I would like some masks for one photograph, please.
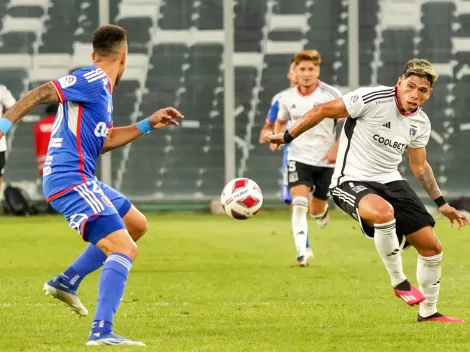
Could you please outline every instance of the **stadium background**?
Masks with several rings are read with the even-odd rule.
[[[280,154],[273,154],[266,145],[258,145],[258,135],[273,95],[289,85],[285,76],[292,54],[303,49],[318,49],[323,58],[321,79],[345,92],[360,85],[394,85],[405,61],[416,56],[431,60],[440,76],[431,99],[424,108],[430,116],[433,128],[428,155],[444,194],[459,195],[467,192],[469,123],[467,117],[466,100],[470,79],[470,1],[376,0],[80,0],[0,0],[0,84],[6,85],[17,99],[31,88],[90,63],[92,33],[100,24],[109,22],[121,25],[129,32],[129,64],[122,82],[114,93],[114,120],[116,126],[132,123],[163,106],[176,106],[187,117],[180,128],[168,128],[149,135],[101,160],[99,176],[135,201],[148,204],[192,209],[207,208],[208,200],[217,198],[226,180],[238,176],[250,177],[260,184],[268,204],[281,205],[277,200],[281,179]],[[35,199],[42,196],[39,179],[36,173],[33,140],[33,123],[43,111],[38,108],[10,133],[6,181],[21,184]],[[399,170],[409,179],[410,174],[405,161]]]

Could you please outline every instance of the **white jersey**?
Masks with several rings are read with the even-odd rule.
[[[332,119],[324,119],[321,123],[301,135],[289,144],[288,153],[288,160],[300,162],[309,165],[323,167],[334,167],[334,165],[326,163],[323,158],[334,145],[336,136],[335,132],[337,121]],[[339,90],[323,82],[319,81],[317,87],[310,95],[304,95],[300,93],[297,86],[291,88],[283,93],[279,101],[279,110],[278,119],[281,121],[289,121],[293,124],[301,118],[304,114],[315,106],[319,104],[333,100],[341,96]]]
[[[419,108],[412,113],[402,114],[398,108],[395,87],[380,86],[372,88],[360,88],[343,96],[343,100],[350,117],[346,121],[341,134],[336,166],[330,187],[334,187],[346,181],[362,181],[377,182],[383,184],[403,179],[397,168],[402,160],[402,156],[407,148],[421,148],[426,146],[429,140],[431,131],[431,124],[426,114]]]
[[[16,102],[16,101],[9,90],[3,85],[0,85],[0,118],[2,118],[4,111],[5,111],[12,107]],[[4,137],[0,139],[0,152],[3,152],[7,150],[7,147],[6,138]]]

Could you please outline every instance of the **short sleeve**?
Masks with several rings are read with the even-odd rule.
[[[4,91],[2,95],[2,105],[7,108],[5,109],[9,109],[16,103],[16,99],[13,96],[11,92],[5,87],[4,86]]]
[[[68,101],[85,104],[94,102],[101,94],[106,84],[107,86],[107,78],[105,74],[91,75],[91,71],[84,74],[81,72],[77,72],[52,81],[51,82],[56,89],[61,103],[67,102]]]
[[[348,112],[351,118],[355,119],[356,118],[360,117],[363,113],[365,109],[365,104],[362,98],[362,94],[363,92],[361,88],[346,94],[342,97],[343,101]]]
[[[279,100],[275,100],[271,105],[267,115],[266,122],[271,123],[269,124],[274,124],[277,118],[277,117],[279,110]]]
[[[429,141],[431,133],[431,127],[430,123],[427,123],[426,125],[418,127],[413,125],[410,126],[410,131],[411,141],[409,147],[413,149],[426,147]],[[413,136],[417,136],[414,139]]]
[[[287,107],[285,103],[281,100],[279,102],[279,109],[277,117],[280,121],[286,122],[286,121],[290,120],[291,117]]]

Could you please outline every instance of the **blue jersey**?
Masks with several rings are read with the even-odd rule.
[[[59,96],[60,104],[54,123],[43,175],[43,186],[45,198],[49,201],[58,197],[76,186],[93,180],[98,157],[113,123],[112,116],[113,107],[112,98],[112,86],[107,74],[97,66],[93,65],[76,71],[69,75],[50,82],[55,86]]]
[[[289,89],[286,89],[276,94],[272,99],[269,111],[266,118],[266,122],[271,123],[269,124],[274,124],[277,118],[277,117],[279,110],[279,100],[284,92],[288,90]]]

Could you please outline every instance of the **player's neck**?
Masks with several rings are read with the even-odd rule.
[[[111,83],[113,88],[114,88],[115,84],[118,74],[119,68],[114,66],[112,63],[110,63],[103,61],[96,61],[95,60],[94,65],[98,66],[101,70],[105,72],[109,79]]]
[[[317,87],[319,83],[319,82],[317,79],[312,85],[308,86],[300,85],[300,83],[297,87],[298,90],[301,95],[306,96],[311,94]]]

